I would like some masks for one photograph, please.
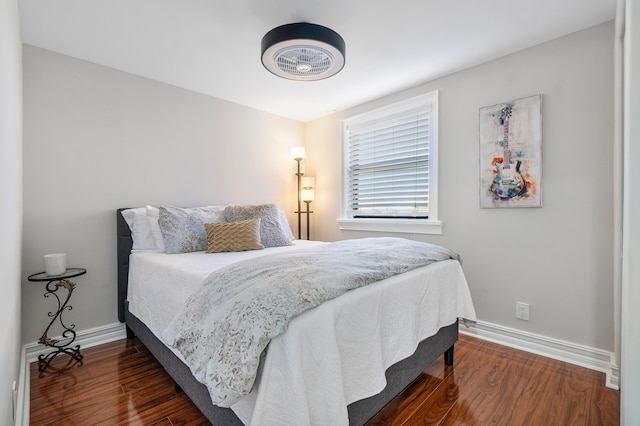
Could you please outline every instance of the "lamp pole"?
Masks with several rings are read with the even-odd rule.
[[[310,206],[310,199],[309,201],[305,200],[304,202],[306,203],[306,210],[307,228],[306,232],[307,230],[306,236],[307,234],[307,240],[310,240],[310,213],[313,213],[309,210]]]
[[[298,239],[301,240],[301,217],[302,213],[301,203],[303,198],[302,187],[302,176],[304,173],[301,162],[305,157],[305,147],[294,147],[291,151],[291,156],[297,163],[297,170],[296,174],[297,178],[297,210],[296,212],[298,220]],[[308,212],[307,215],[308,218]]]
[[[298,197],[297,204],[297,212],[298,220],[298,239],[301,239],[301,212],[302,214],[301,207],[301,178],[302,174],[300,168],[300,163],[303,158],[294,158],[297,162],[297,199]]]

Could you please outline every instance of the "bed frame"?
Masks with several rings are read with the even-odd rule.
[[[210,422],[216,425],[239,425],[243,424],[231,409],[219,407],[212,404],[207,388],[193,377],[188,367],[169,349],[137,318],[129,312],[127,298],[129,259],[132,247],[132,239],[129,227],[121,214],[122,208],[117,210],[118,313],[119,322],[126,323],[127,338],[138,337],[160,363],[175,382],[177,387],[184,391]],[[445,365],[453,365],[454,344],[458,338],[458,324],[456,322],[448,326],[441,328],[437,334],[422,341],[413,355],[389,367],[386,372],[387,385],[381,393],[348,405],[349,425],[363,425],[415,379],[434,361],[443,353]]]

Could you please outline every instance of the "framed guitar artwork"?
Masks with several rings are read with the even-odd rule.
[[[479,114],[480,156],[480,208],[541,207],[541,170],[542,126],[541,107],[542,95],[532,96],[481,108]]]

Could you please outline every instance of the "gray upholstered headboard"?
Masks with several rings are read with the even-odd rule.
[[[129,263],[129,256],[131,252],[133,243],[130,229],[121,213],[126,208],[121,208],[116,210],[117,220],[117,258],[118,290],[117,294],[118,300],[118,318],[120,322],[125,322],[125,314],[128,283]]]

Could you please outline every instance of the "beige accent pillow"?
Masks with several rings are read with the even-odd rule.
[[[257,218],[248,220],[235,222],[228,222],[206,223],[204,225],[206,231],[208,242],[206,253],[233,252],[262,249],[265,247],[261,244],[260,237],[260,219]]]

